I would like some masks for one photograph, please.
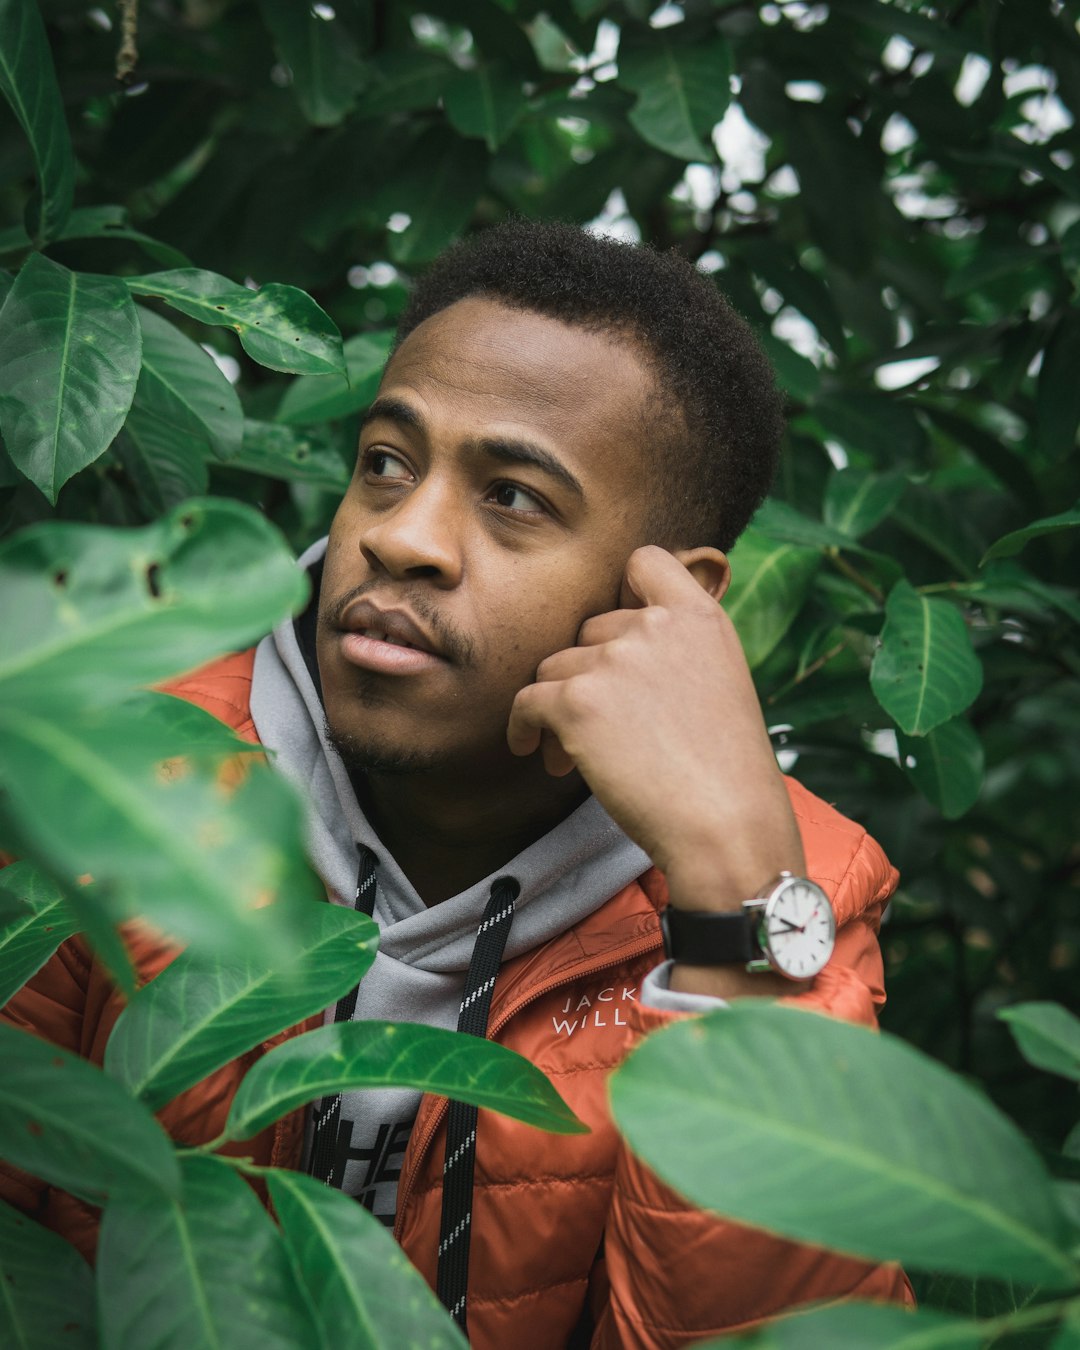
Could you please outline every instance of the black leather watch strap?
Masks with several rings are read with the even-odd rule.
[[[694,965],[708,966],[746,963],[761,958],[762,954],[755,937],[755,926],[751,917],[745,911],[721,912],[685,911],[668,906],[660,915],[665,954],[668,958]]]

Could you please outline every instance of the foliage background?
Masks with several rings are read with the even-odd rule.
[[[140,525],[204,491],[256,504],[299,549],[324,529],[347,476],[355,433],[412,276],[452,239],[512,213],[569,219],[680,251],[709,273],[763,337],[789,401],[788,455],[773,497],[737,549],[731,600],[780,754],[801,780],[872,830],[904,878],[884,935],[891,998],[884,1025],[977,1082],[1043,1148],[1057,1152],[1076,1118],[1075,1096],[1026,1065],[996,1012],[1024,999],[1076,1004],[1080,955],[1080,632],[1077,425],[1080,415],[1080,132],[1080,45],[1076,4],[1011,0],[642,3],[638,0],[338,0],[308,8],[291,0],[143,0],[132,50],[120,51],[130,7],[47,0],[40,5],[72,146],[48,117],[48,67],[33,72],[41,101],[22,116],[0,105],[0,288],[16,290],[0,315],[0,505],[5,533],[44,519]],[[56,340],[57,302],[35,300],[67,277],[44,260],[78,274],[113,361],[118,414],[61,429],[82,378],[77,351],[58,386],[24,364]],[[286,293],[280,312],[321,331],[291,364],[267,358],[236,284],[303,288],[333,322]],[[167,283],[131,279],[192,266],[230,278],[228,325],[209,327],[193,282],[166,306]],[[0,0],[0,80],[8,94],[36,50],[25,34],[33,6]],[[143,366],[131,365],[131,293],[138,294]],[[349,381],[332,374],[335,325],[344,336]]]

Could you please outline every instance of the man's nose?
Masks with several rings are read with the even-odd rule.
[[[461,504],[455,501],[452,485],[434,476],[421,481],[395,505],[370,517],[360,535],[359,546],[370,566],[396,579],[427,578],[447,587],[455,586],[461,578],[462,558],[460,524]]]

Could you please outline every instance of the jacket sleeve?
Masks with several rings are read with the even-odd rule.
[[[851,1298],[914,1303],[910,1286],[898,1266],[877,1266],[790,1241],[706,1213],[687,1204],[623,1146],[618,1160],[606,1231],[604,1269],[596,1274],[604,1294],[591,1350],[673,1350],[704,1338],[740,1333],[801,1304]],[[884,998],[882,958],[877,938],[882,912],[898,878],[876,843],[860,830],[856,845],[838,865],[836,847],[807,852],[808,872],[828,890],[838,917],[837,945],[832,960],[806,993],[790,1001],[843,1019],[873,1025]],[[635,1035],[645,1035],[679,1016],[638,1003],[629,1009]]]

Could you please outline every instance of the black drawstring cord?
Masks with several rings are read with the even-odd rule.
[[[443,1190],[437,1276],[437,1295],[462,1330],[466,1332],[466,1307],[478,1107],[451,1100],[449,1105],[443,1175]],[[491,998],[514,913],[514,902],[521,890],[517,882],[508,876],[493,882],[490,897],[478,929],[463,994],[456,1030],[480,1037],[486,1036]]]
[[[314,1109],[312,1147],[308,1170],[311,1176],[340,1189],[343,1179],[343,1169],[336,1169],[335,1162],[338,1152],[336,1147],[342,1095],[338,1094],[320,1100]],[[358,844],[359,864],[353,908],[370,916],[373,912],[376,888],[376,855],[364,845]],[[338,1023],[351,1021],[355,1010],[358,992],[358,985],[337,1001],[334,1022]]]

